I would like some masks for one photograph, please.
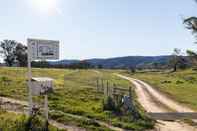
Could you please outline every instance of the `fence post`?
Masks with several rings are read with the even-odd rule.
[[[115,83],[113,84],[114,88],[116,88],[116,84]]]
[[[99,79],[97,77],[96,84],[97,92],[99,92]]]
[[[104,91],[104,85],[103,78],[101,81],[102,91]]]
[[[129,94],[130,100],[132,96],[131,91],[131,87],[129,87]]]
[[[105,98],[107,95],[107,86],[103,88]],[[103,84],[104,84],[104,83],[103,82]]]
[[[107,96],[109,96],[109,83],[107,79]]]

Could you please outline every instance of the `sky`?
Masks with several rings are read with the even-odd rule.
[[[193,44],[195,40],[190,31],[185,28],[183,24],[183,19],[192,16],[197,16],[197,4],[192,0],[114,0],[0,0],[0,41],[6,39],[11,39],[26,44],[27,38],[36,38],[54,40],[60,40],[60,59],[76,59],[99,58],[105,58],[121,56],[126,56],[139,55],[144,56],[167,55],[171,54],[174,48],[179,48],[183,50],[190,49],[197,50],[197,45]]]

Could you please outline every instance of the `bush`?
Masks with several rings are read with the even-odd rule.
[[[25,125],[27,131],[31,130],[35,131],[33,130],[38,131],[43,131],[45,128],[45,121],[39,117],[35,116],[37,117],[32,117],[28,118],[28,119]]]
[[[116,110],[115,103],[113,100],[109,95],[108,97],[104,98],[103,105],[103,110],[114,111]]]

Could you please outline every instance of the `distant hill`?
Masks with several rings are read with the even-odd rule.
[[[142,67],[142,68],[146,66],[152,65],[152,64],[156,63],[160,65],[164,65],[167,64],[170,58],[170,56],[129,56],[125,57],[121,57],[105,59],[94,59],[86,60],[90,63],[94,65],[101,65],[105,68],[123,68],[136,67],[140,67],[138,68]]]
[[[103,59],[87,59],[83,61],[85,61],[91,64],[91,65],[98,66],[100,65],[101,66],[104,68],[129,68],[131,67],[144,68],[152,66],[161,65],[163,66],[168,64],[169,60],[171,56],[127,56],[125,57],[119,57]],[[50,62],[50,64],[55,65],[59,64],[63,65],[67,65],[80,62],[80,60],[63,60],[55,62]]]

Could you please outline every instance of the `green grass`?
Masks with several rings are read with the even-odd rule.
[[[127,117],[123,116],[119,116],[113,115],[109,118],[108,114],[103,111],[102,103],[104,98],[103,94],[96,91],[96,80],[99,78],[107,80],[111,83],[115,83],[119,87],[123,88],[127,88],[131,85],[129,82],[118,77],[112,74],[112,72],[107,70],[101,70],[101,73],[97,73],[92,70],[75,70],[53,69],[32,69],[33,75],[34,76],[52,77],[55,81],[55,88],[54,93],[49,95],[49,108],[54,111],[50,113],[50,117],[60,122],[67,124],[79,126],[91,130],[108,130],[107,128],[95,123],[94,121],[90,121],[85,118],[95,119],[104,121],[108,123],[110,118],[112,124],[119,127],[126,128],[136,130],[142,130],[153,127],[153,122],[145,117],[136,122],[132,122],[128,120],[128,115]],[[27,100],[27,86],[26,82],[27,78],[27,68],[0,68],[0,96],[4,96],[22,100]],[[34,100],[39,103],[44,103],[42,97],[35,97]],[[69,116],[68,113],[81,116],[84,118],[77,118]],[[8,83],[4,82],[6,81],[11,81]]]
[[[197,110],[197,71],[190,69],[186,70],[180,70],[176,72],[172,73],[160,72],[140,72],[133,74],[129,74],[128,72],[124,71],[122,71],[122,73],[130,76],[136,78],[143,80],[152,85],[157,89],[165,93],[166,95],[179,102],[186,105],[195,110]]]
[[[1,119],[0,126],[0,130],[5,131],[26,131],[26,128],[25,128],[27,124],[28,118],[27,116],[18,114],[12,113],[7,112],[0,109],[0,121]],[[35,126],[37,131],[41,131],[44,127],[44,123],[45,123],[43,119],[39,118],[36,118],[36,121],[34,121],[34,126]],[[61,131],[50,125],[49,126],[49,131]],[[60,130],[62,131],[64,130]]]
[[[109,80],[109,81],[111,84],[110,86],[114,86],[112,84],[116,84],[115,85],[120,88],[124,88],[129,89],[129,88],[131,85],[131,83],[130,82],[119,77],[115,75],[114,75],[113,71],[114,72],[113,70],[102,70],[99,72],[103,72],[102,73],[100,76],[101,78],[105,80]]]

